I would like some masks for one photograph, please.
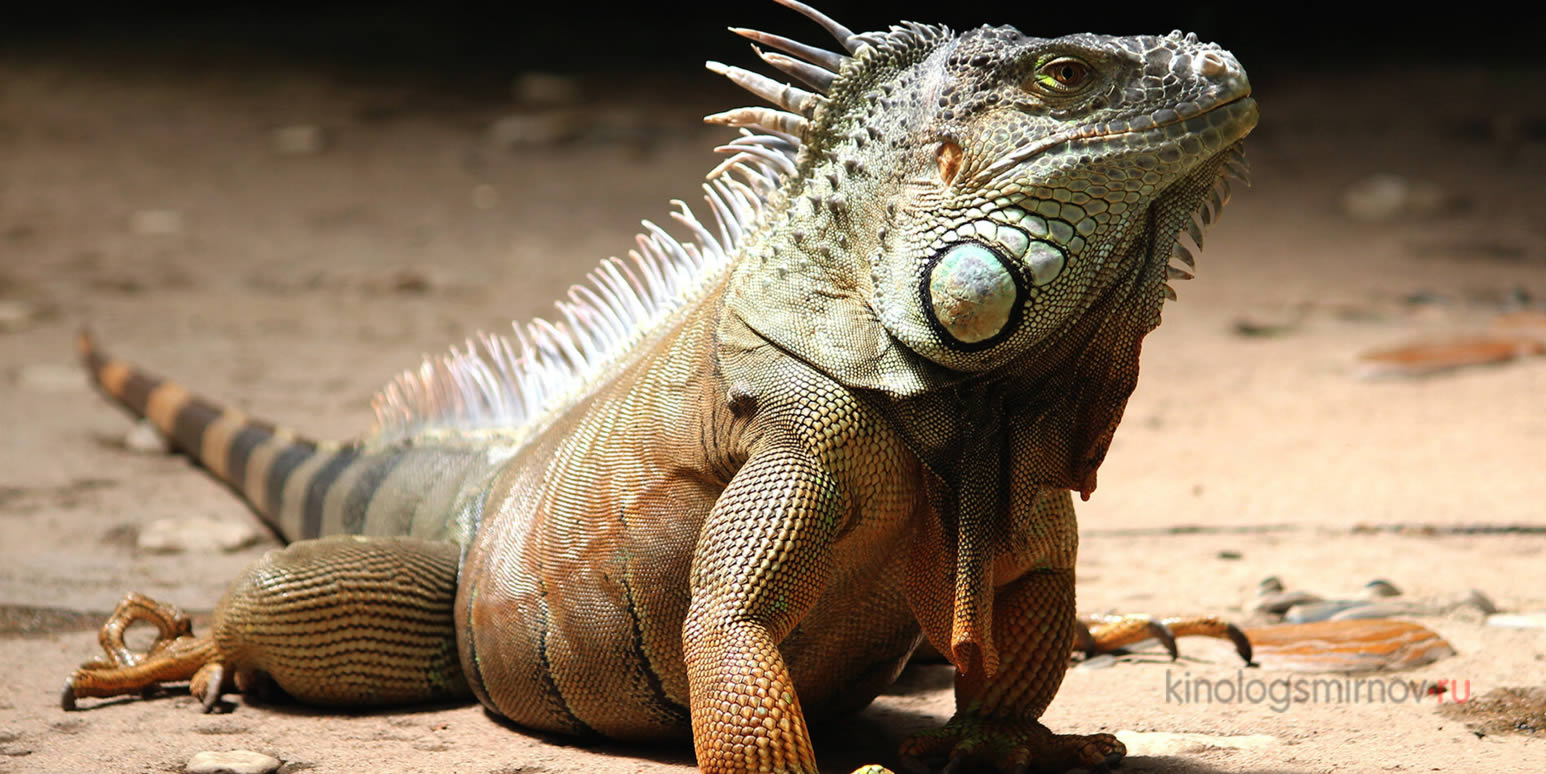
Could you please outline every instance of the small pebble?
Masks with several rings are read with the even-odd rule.
[[[140,530],[136,546],[141,550],[154,553],[179,553],[183,552],[206,553],[217,551],[228,552],[238,550],[252,544],[261,538],[259,534],[251,525],[197,517],[189,518],[167,518],[154,521]]]
[[[517,103],[525,105],[568,105],[580,102],[583,96],[578,80],[569,77],[547,73],[532,72],[519,75],[512,81],[512,95]]]
[[[143,454],[162,455],[169,453],[171,449],[169,442],[148,420],[140,420],[125,435],[123,439],[123,445],[125,449]]]
[[[1345,214],[1357,220],[1368,222],[1384,222],[1410,215],[1432,215],[1444,209],[1446,202],[1444,191],[1435,184],[1422,181],[1413,181],[1398,175],[1383,173],[1370,176],[1349,186],[1343,193],[1342,206]]]
[[[1381,619],[1418,615],[1428,612],[1422,605],[1406,601],[1399,600],[1392,602],[1357,601],[1331,613],[1323,618],[1309,618],[1305,621],[1322,620],[1358,620]],[[1289,621],[1293,623],[1292,619],[1285,618]]]
[[[486,210],[492,209],[498,205],[500,198],[498,189],[491,185],[481,183],[473,188],[470,195],[471,204],[477,209]],[[3,327],[3,321],[0,321],[0,327]]]
[[[155,236],[174,235],[182,232],[184,227],[183,217],[180,212],[173,210],[140,210],[131,215],[129,224],[131,232],[142,235]]]
[[[54,393],[79,391],[87,389],[88,384],[85,373],[79,367],[48,363],[40,363],[20,367],[16,373],[16,381],[21,387],[40,392],[50,392]]]
[[[46,310],[36,304],[21,300],[0,300],[0,332],[24,330],[43,318]]]
[[[1532,613],[1500,613],[1487,616],[1486,621],[1487,625],[1505,628],[1526,629],[1546,629],[1546,612],[1534,612]]]
[[[491,124],[488,131],[490,141],[496,147],[508,149],[523,147],[549,145],[575,139],[582,131],[586,123],[576,112],[565,110],[552,110],[533,114],[514,114],[498,119]]]
[[[1252,612],[1271,614],[1283,614],[1296,605],[1311,604],[1321,602],[1323,598],[1313,593],[1302,591],[1272,591],[1260,594],[1250,606]]]
[[[32,754],[32,749],[24,745],[13,744],[21,740],[22,736],[19,732],[7,729],[0,729],[0,757],[22,757]]]
[[[270,774],[281,766],[281,760],[253,751],[235,750],[233,751],[207,751],[197,753],[190,758],[185,768],[185,774]]]
[[[381,277],[374,278],[366,283],[369,289],[380,291],[404,294],[420,294],[427,293],[434,289],[435,281],[424,271],[412,267],[395,270]]]
[[[1482,591],[1475,589],[1471,589],[1463,593],[1442,601],[1441,613],[1452,614],[1458,612],[1475,611],[1481,613],[1483,617],[1497,613],[1498,609],[1495,603]]]
[[[282,155],[298,156],[303,155],[314,155],[324,151],[326,144],[326,134],[322,128],[315,125],[301,124],[282,127],[273,130],[270,137],[272,150]]]
[[[1336,617],[1384,617],[1385,614],[1369,615],[1354,615],[1354,610],[1365,610],[1371,606],[1367,600],[1333,600],[1331,601],[1318,601],[1295,604],[1284,613],[1284,621],[1291,623],[1303,623],[1326,620]]]

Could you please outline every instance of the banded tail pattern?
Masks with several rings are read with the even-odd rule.
[[[322,535],[322,505],[331,486],[360,454],[359,443],[318,442],[194,395],[177,383],[154,376],[126,362],[112,358],[97,349],[92,337],[84,332],[78,336],[77,349],[94,385],[137,417],[147,419],[171,444],[233,488],[271,528],[288,540],[311,538]]]

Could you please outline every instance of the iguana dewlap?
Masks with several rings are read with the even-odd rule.
[[[262,560],[221,601],[211,635],[194,638],[178,611],[132,596],[102,634],[109,658],[82,667],[66,688],[66,703],[190,677],[205,702],[267,678],[308,702],[389,703],[472,693],[493,712],[536,730],[629,739],[691,734],[704,771],[817,771],[805,717],[865,707],[925,637],[957,666],[957,713],[945,728],[913,737],[904,754],[980,761],[1005,770],[1104,765],[1124,754],[1112,735],[1055,735],[1036,722],[1058,689],[1073,642],[1076,528],[1071,491],[1088,495],[1136,378],[1140,340],[1158,324],[1170,279],[1189,276],[1190,250],[1226,199],[1225,172],[1241,173],[1240,142],[1258,118],[1244,71],[1229,52],[1187,36],[1029,38],[1008,26],[964,32],[911,23],[859,36],[794,0],[779,0],[823,25],[842,45],[836,53],[758,31],[737,32],[781,53],[757,52],[801,87],[714,63],[710,65],[779,108],[739,108],[708,119],[743,130],[705,186],[713,222],[699,222],[683,204],[673,216],[692,242],[649,223],[628,260],[608,260],[558,305],[562,322],[518,326],[515,341],[489,336],[401,376],[378,397],[376,428],[356,442],[316,443],[201,400],[82,344],[96,383],[239,492],[293,545]],[[122,648],[121,626],[140,618],[156,622],[164,635],[149,655]]]

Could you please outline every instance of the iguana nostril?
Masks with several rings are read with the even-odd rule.
[[[1228,65],[1216,52],[1210,52],[1199,58],[1199,71],[1204,77],[1213,78],[1224,75],[1228,70]]]

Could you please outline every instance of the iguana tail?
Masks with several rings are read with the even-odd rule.
[[[455,487],[428,486],[425,482],[459,482],[487,471],[482,457],[453,446],[403,442],[369,450],[363,442],[318,442],[194,395],[177,383],[159,378],[98,350],[89,334],[81,333],[76,346],[93,382],[110,398],[154,426],[170,443],[240,494],[263,521],[283,539],[292,541],[336,534],[409,535],[462,542],[482,505],[465,503]]]

